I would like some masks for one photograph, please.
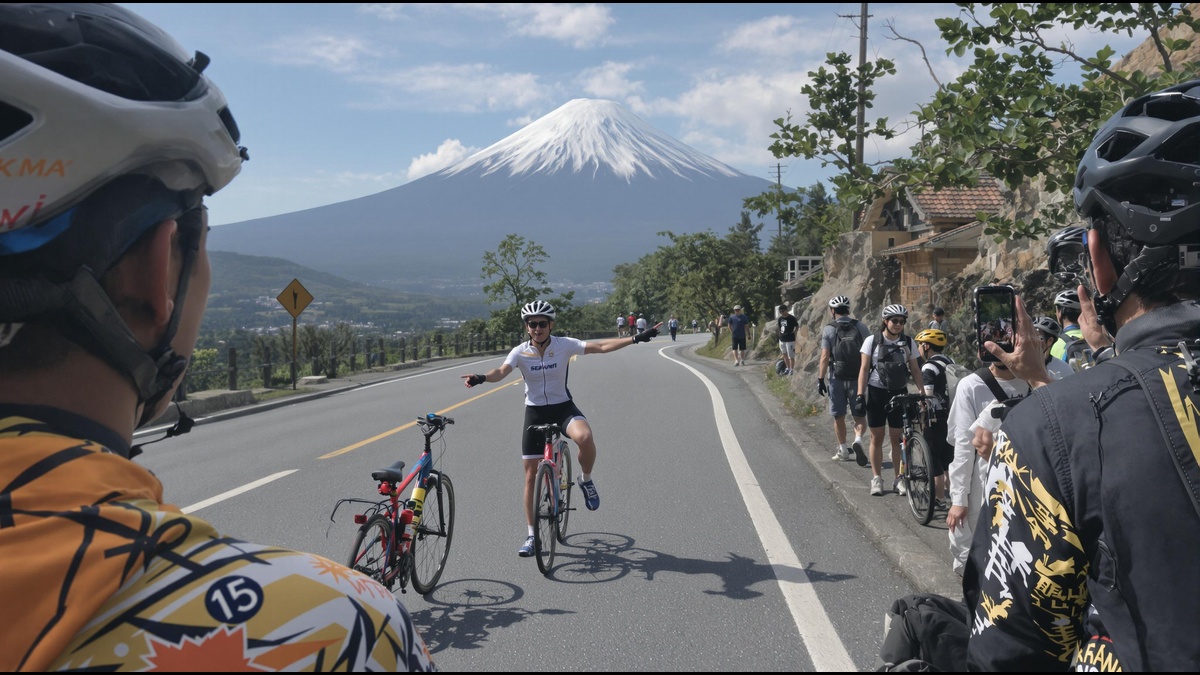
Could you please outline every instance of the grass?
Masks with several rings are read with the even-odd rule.
[[[768,388],[776,397],[782,406],[790,415],[804,417],[815,415],[821,411],[819,407],[799,397],[792,388],[790,378],[777,375],[772,368],[767,368],[766,383]],[[695,350],[699,355],[719,360],[725,359],[730,347],[729,331],[725,330],[721,334],[721,339],[715,342],[710,338],[705,344]]]

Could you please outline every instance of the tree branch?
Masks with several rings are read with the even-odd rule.
[[[927,57],[926,51],[922,44],[917,40],[905,37],[899,34],[895,29],[893,20],[889,19],[884,24],[894,37],[890,39],[902,40],[914,44],[920,49],[923,60],[928,70],[938,89],[942,89],[942,85],[940,81],[937,77]]]

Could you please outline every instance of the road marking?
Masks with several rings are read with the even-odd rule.
[[[296,472],[297,470],[293,469],[277,473],[247,484],[213,497],[183,508],[180,510],[185,514],[189,514],[251,490]]]
[[[415,420],[362,441],[318,457],[318,459],[330,459],[350,452],[364,446],[395,434],[418,424]],[[523,380],[519,379],[513,382],[494,388],[439,411],[435,414],[443,415],[448,412],[486,396],[502,391],[507,387],[523,384]]]
[[[712,400],[714,418],[727,459],[780,589],[789,608],[801,638],[818,672],[836,671],[851,672],[858,669],[845,648],[809,578],[755,477],[735,434],[722,397],[715,384],[693,367],[666,354],[667,347],[660,348],[659,355],[689,370],[704,383]]]

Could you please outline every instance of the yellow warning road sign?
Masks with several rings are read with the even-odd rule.
[[[296,278],[292,281],[277,298],[281,305],[292,315],[294,319],[311,303],[314,298]]]

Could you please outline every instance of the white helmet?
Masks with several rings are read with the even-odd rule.
[[[899,316],[907,319],[909,315],[908,310],[903,305],[897,304],[891,304],[884,307],[882,311],[882,318],[886,319],[890,317]]]
[[[1056,320],[1048,316],[1038,316],[1032,320],[1034,328],[1046,334],[1057,338],[1061,337],[1061,327]]]
[[[523,321],[532,316],[545,316],[551,320],[556,320],[556,311],[553,305],[545,301],[539,300],[535,300],[525,305],[521,311],[521,317]]]
[[[828,303],[829,308],[850,307],[850,301],[848,297],[843,295],[839,295],[830,299]]]
[[[1059,308],[1080,310],[1081,308],[1078,292],[1073,289],[1068,289],[1057,294],[1054,299],[1054,305]]]
[[[200,238],[202,197],[219,191],[237,175],[248,153],[237,145],[240,135],[220,90],[202,74],[210,59],[201,53],[190,55],[169,35],[131,11],[113,4],[0,4],[0,152],[9,178],[0,181],[0,328],[18,329],[26,321],[72,322],[82,330],[68,331],[68,337],[88,347],[132,380],[146,418],[173,387],[188,362],[171,347],[197,248],[183,239],[183,263],[176,294],[175,312],[158,344],[147,350],[135,342],[99,280],[145,232],[162,221],[176,218],[182,234]]]

